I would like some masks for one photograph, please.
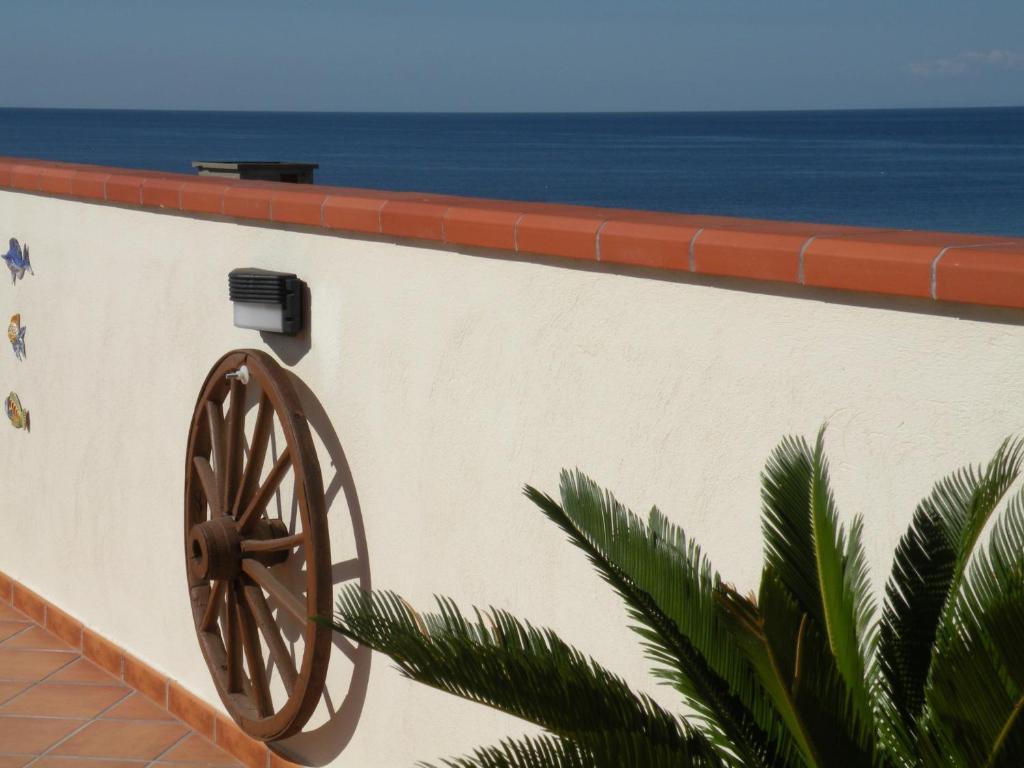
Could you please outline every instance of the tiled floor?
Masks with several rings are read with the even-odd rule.
[[[234,759],[151,702],[91,663],[9,605],[0,604],[0,768],[141,768],[164,765],[168,768],[240,767]]]

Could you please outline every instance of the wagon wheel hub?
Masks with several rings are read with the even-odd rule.
[[[291,549],[256,549],[256,547],[274,547],[276,540],[284,541],[290,535],[287,526],[280,520],[261,519],[256,522],[243,547],[243,539],[237,522],[229,515],[193,525],[189,537],[190,569],[194,577],[201,580],[235,580],[241,575],[243,558],[251,558],[268,567],[285,563],[291,554]]]

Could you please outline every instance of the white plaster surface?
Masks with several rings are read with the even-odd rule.
[[[0,388],[18,391],[33,420],[31,435],[3,426],[0,568],[210,701],[217,698],[195,641],[183,565],[182,492],[186,436],[195,398],[210,366],[230,348],[267,347],[256,332],[233,329],[226,273],[239,265],[296,271],[312,288],[311,349],[290,367],[317,395],[344,449],[363,518],[374,586],[394,588],[424,608],[434,592],[450,594],[463,604],[494,604],[548,626],[671,705],[672,693],[654,686],[620,604],[573,547],[519,493],[524,482],[554,493],[560,468],[579,466],[639,511],[655,503],[701,542],[719,569],[743,589],[755,586],[760,567],[759,472],[773,445],[787,432],[812,436],[825,419],[836,494],[842,515],[865,514],[867,550],[879,585],[915,504],[945,471],[989,457],[1004,436],[1021,430],[1024,335],[1020,314],[782,290],[765,285],[670,280],[166,214],[0,191],[0,235],[29,243],[36,274],[15,285],[0,274],[0,315],[23,314],[29,359],[19,365],[8,348],[0,356]],[[362,714],[348,745],[344,717],[290,743],[296,757],[339,766],[403,766],[532,730],[525,724],[407,682],[381,657],[374,658]],[[329,511],[335,561],[354,556],[346,493],[339,493]],[[334,708],[344,699],[351,665],[336,651],[329,686]],[[341,481],[324,454],[325,486]]]

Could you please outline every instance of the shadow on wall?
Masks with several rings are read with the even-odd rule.
[[[322,704],[326,706],[330,718],[318,727],[269,745],[276,752],[283,757],[312,766],[322,766],[336,758],[350,742],[360,719],[368,688],[372,653],[369,648],[354,645],[340,635],[334,634],[334,647],[348,658],[352,668],[347,692],[336,685],[333,691],[330,675]],[[361,509],[352,474],[339,438],[319,399],[297,376],[289,372],[289,377],[298,395],[311,428],[319,437],[329,454],[334,474],[329,479],[325,477],[325,505],[332,529],[341,524],[344,531],[350,527],[342,523],[343,511],[334,504],[343,492],[355,546],[356,557],[332,563],[332,586],[336,589],[340,584],[357,580],[364,591],[371,588],[369,557]]]
[[[288,336],[277,333],[260,332],[261,339],[277,356],[285,365],[293,366],[301,360],[311,349],[311,292],[308,285],[304,283],[302,288],[303,296],[302,308],[303,323],[301,332],[294,336]],[[324,424],[330,426],[325,414],[323,414]],[[298,383],[297,379],[293,376],[293,383]],[[308,388],[303,387],[304,391],[309,392]]]

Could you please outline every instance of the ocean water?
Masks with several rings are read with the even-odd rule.
[[[318,162],[317,182],[322,184],[645,209],[888,227],[1024,235],[1024,108],[727,113],[547,114],[415,114],[109,111],[0,109],[0,154],[191,173],[190,160],[252,159]]]

